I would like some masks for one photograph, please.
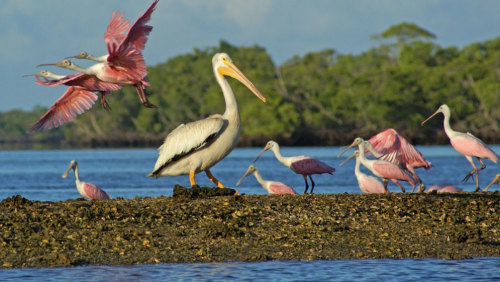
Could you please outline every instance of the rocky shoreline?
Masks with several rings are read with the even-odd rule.
[[[383,195],[335,194],[293,195],[233,195],[235,190],[210,188],[188,189],[176,186],[172,197],[117,199],[102,201],[86,201],[82,199],[54,202],[31,201],[19,195],[0,201],[0,264],[1,268],[68,266],[104,264],[108,265],[156,263],[291,260],[393,258],[431,258],[460,259],[474,257],[500,256],[500,192],[443,194],[412,194],[394,193]]]

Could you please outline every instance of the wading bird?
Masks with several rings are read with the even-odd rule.
[[[72,160],[67,170],[61,177],[66,178],[70,170],[73,169],[74,171],[76,181],[75,181],[78,192],[85,198],[92,200],[103,200],[112,198],[107,193],[93,184],[81,181],[79,178],[78,164],[76,160]]]
[[[230,153],[238,141],[241,125],[237,102],[233,92],[225,76],[233,77],[250,89],[258,98],[265,102],[266,98],[259,91],[234,64],[228,55],[224,53],[219,53],[214,55],[212,62],[214,75],[222,90],[226,106],[224,114],[216,114],[201,120],[180,125],[167,135],[164,142],[159,148],[159,156],[155,164],[153,171],[148,174],[149,177],[174,176],[188,174],[191,186],[196,186],[195,174],[204,171],[210,180],[220,188],[224,188],[223,184],[212,175],[209,169]]]
[[[415,148],[403,137],[396,132],[393,128],[389,128],[375,135],[368,140],[377,152],[381,154],[379,158],[396,164],[406,171],[408,171],[419,185],[419,190],[423,190],[422,181],[415,171],[415,168],[423,167],[427,170],[431,168],[432,166],[430,162],[424,159],[423,154]]]
[[[252,165],[250,165],[245,173],[239,180],[236,184],[236,186],[239,186],[242,180],[247,176],[251,174],[255,174],[254,175],[257,180],[266,191],[270,194],[298,194],[291,187],[281,182],[275,181],[266,180],[262,179],[262,178],[256,166]]]
[[[128,21],[123,21],[123,16],[118,13],[113,13],[111,20],[105,35],[105,39],[108,51],[108,54],[100,57],[95,57],[84,52],[74,57],[79,58],[86,58],[99,62],[87,68],[83,68],[66,59],[56,63],[38,65],[37,67],[51,65],[60,67],[72,70],[89,75],[93,75],[102,81],[126,85],[133,85],[136,89],[138,96],[145,107],[157,107],[148,101],[144,86],[149,86],[149,82],[144,79],[147,74],[146,64],[142,52],[145,46],[148,36],[152,29],[152,27],[146,24],[150,19],[152,13],[158,1],[155,1],[145,13],[129,28]],[[126,35],[122,34],[129,29]]]
[[[451,193],[462,192],[462,189],[452,185],[441,185],[438,184],[434,185],[427,190],[428,193],[434,192],[435,191],[437,193]]]
[[[361,163],[367,168],[375,175],[382,178],[384,183],[384,190],[387,190],[388,179],[392,181],[400,187],[403,192],[405,192],[404,187],[396,180],[401,180],[409,182],[414,189],[415,183],[414,179],[405,172],[397,165],[387,161],[378,159],[374,160],[370,160],[366,158],[364,153],[366,148],[365,141],[361,137],[357,137],[350,146],[338,155],[339,157],[345,153],[348,150],[358,145],[359,153],[358,157]]]
[[[69,86],[67,90],[31,128],[29,131],[46,130],[59,127],[63,124],[72,120],[78,115],[91,108],[97,99],[95,92],[101,93],[101,102],[104,109],[110,109],[105,99],[105,95],[109,94],[113,91],[122,88],[119,84],[104,82],[98,79],[94,76],[83,74],[71,74],[66,76],[58,75],[48,71],[44,70],[35,74],[25,76],[35,76],[38,84],[46,86],[57,86],[63,84]],[[46,78],[43,82],[39,77]],[[46,80],[51,77],[54,80]]]
[[[353,154],[338,165],[341,166],[348,160],[352,158],[356,158],[355,169],[355,174],[360,190],[364,193],[388,193],[387,188],[376,178],[370,175],[364,174],[366,173],[361,172],[360,167],[361,162],[359,156],[360,155],[359,151],[354,151]]]
[[[500,182],[500,174],[497,174],[494,178],[491,183],[486,186],[483,190],[483,191],[487,191],[490,187],[492,185],[495,183]]]
[[[254,160],[254,164],[265,151],[270,150],[274,153],[275,157],[284,165],[291,169],[294,172],[303,176],[305,183],[305,189],[304,193],[307,193],[309,185],[308,184],[307,177],[309,177],[311,184],[311,194],[315,186],[314,182],[311,175],[314,174],[320,174],[327,173],[332,174],[336,169],[320,161],[308,156],[303,155],[299,156],[285,157],[281,155],[279,144],[272,140],[268,141],[265,147]]]
[[[455,150],[464,155],[473,168],[464,178],[463,181],[467,181],[471,176],[476,175],[476,187],[475,192],[479,191],[479,187],[478,172],[487,167],[482,160],[483,157],[497,163],[498,159],[498,155],[479,139],[470,133],[464,133],[453,130],[450,125],[450,118],[451,112],[449,108],[445,103],[438,108],[439,109],[420,124],[423,125],[434,116],[441,112],[444,115],[444,119],[443,123],[445,132]],[[474,164],[472,157],[476,157],[482,166],[478,169]]]

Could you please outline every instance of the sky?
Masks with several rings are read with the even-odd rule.
[[[434,42],[444,47],[451,46],[463,47],[473,43],[492,39],[500,35],[500,1],[496,0],[418,0],[266,0],[160,0],[150,22],[154,28],[143,53],[148,66],[162,63],[175,56],[191,53],[194,48],[216,47],[221,39],[237,46],[262,46],[270,54],[275,64],[279,65],[294,56],[331,48],[342,54],[358,54],[380,44],[371,39],[372,35],[381,33],[389,27],[402,22],[412,22],[438,36]],[[21,77],[41,70],[35,66],[42,63],[51,63],[84,51],[100,56],[106,53],[103,37],[112,11],[121,10],[132,23],[147,9],[152,1],[121,0],[90,0],[80,1],[58,0],[2,0],[0,4],[0,81],[2,88],[0,95],[0,112],[18,109],[30,111],[37,105],[49,107],[65,92],[65,87],[46,87],[35,84],[33,77]],[[71,73],[64,69],[48,68],[53,72],[64,74]]]

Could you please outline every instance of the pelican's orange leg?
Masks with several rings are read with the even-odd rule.
[[[225,188],[225,186],[218,180],[212,175],[209,169],[205,170],[205,172],[210,181],[217,185],[217,187],[221,188]]]
[[[196,186],[195,177],[195,172],[192,172],[192,170],[189,174],[189,178],[191,186],[191,187]]]

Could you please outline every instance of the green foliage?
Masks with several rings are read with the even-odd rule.
[[[218,46],[193,51],[148,68],[150,85],[147,90],[150,101],[159,107],[152,109],[141,106],[134,87],[126,86],[106,97],[112,109],[108,113],[99,105],[59,129],[28,135],[26,131],[46,110],[38,106],[31,112],[16,110],[0,113],[0,138],[64,139],[68,142],[91,144],[95,141],[127,138],[161,140],[179,124],[201,119],[215,113],[223,113],[225,106],[220,87],[215,80],[211,65],[212,56],[218,52],[227,52],[238,67],[269,100],[265,103],[255,97],[244,85],[230,78],[228,80],[237,97],[242,121],[242,137],[248,140],[278,139],[303,140],[305,135],[311,136],[308,140],[327,135],[329,139],[320,139],[322,144],[339,144],[338,138],[355,134],[367,137],[388,127],[411,134],[425,138],[419,123],[436,110],[440,104],[447,103],[452,110],[453,125],[456,130],[469,131],[479,136],[487,136],[489,140],[499,140],[500,106],[500,38],[473,44],[460,49],[453,47],[444,48],[421,39],[435,38],[433,34],[412,24],[403,23],[390,28],[379,36],[384,38],[397,37],[399,43],[397,57],[389,50],[393,47],[383,44],[358,55],[339,54],[332,48],[295,57],[276,67],[265,49],[259,46],[237,47],[222,40]],[[427,124],[425,130],[441,130],[442,124],[437,120]]]

